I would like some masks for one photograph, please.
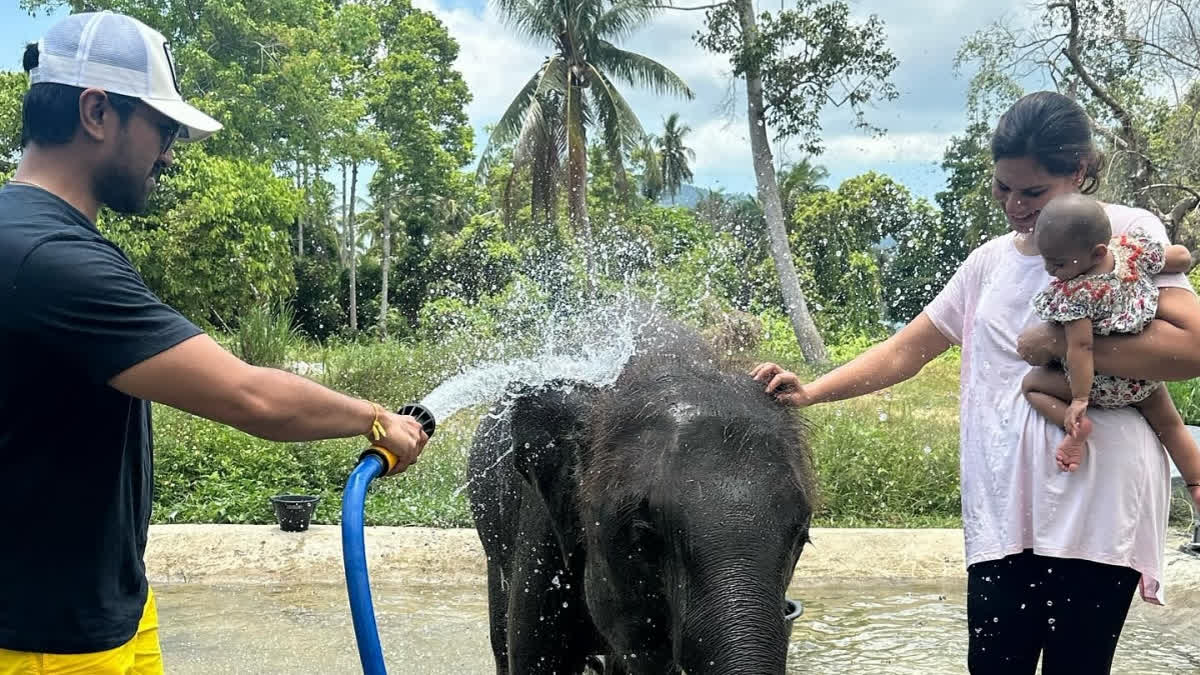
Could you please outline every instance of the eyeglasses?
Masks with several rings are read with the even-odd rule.
[[[180,135],[182,128],[181,124],[172,120],[159,121],[163,116],[155,112],[151,112],[153,109],[143,103],[144,108],[143,113],[148,121],[156,127],[160,136],[160,156],[167,153],[171,148]]]
[[[173,122],[157,124],[161,139],[160,155],[166,154],[171,148],[180,135],[182,127],[179,123]]]

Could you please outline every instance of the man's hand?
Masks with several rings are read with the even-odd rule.
[[[404,472],[410,466],[416,463],[418,457],[426,445],[428,438],[421,425],[414,417],[407,415],[399,415],[380,409],[379,420],[385,434],[376,441],[368,432],[367,437],[375,445],[382,447],[397,458],[397,463],[387,475],[392,475]]]
[[[1018,338],[1017,345],[1018,355],[1029,364],[1035,366],[1046,366],[1056,359],[1060,360],[1065,357],[1065,337],[1063,328],[1053,324],[1040,322],[1025,329]]]
[[[785,404],[795,407],[805,407],[812,404],[811,398],[800,383],[798,378],[794,373],[785,370],[773,363],[764,363],[757,366],[751,371],[751,375],[754,380],[761,382],[767,382],[766,392],[775,395],[776,399]]]
[[[1200,516],[1200,485],[1192,485],[1187,488],[1193,501],[1196,510],[1197,516]]]

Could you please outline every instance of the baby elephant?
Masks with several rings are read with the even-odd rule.
[[[470,455],[470,503],[487,559],[491,640],[498,674],[574,674],[603,658],[605,673],[783,674],[787,655],[786,590],[808,535],[814,497],[813,467],[800,422],[742,370],[727,369],[696,335],[677,326],[658,329],[645,340],[613,386],[601,388],[567,382],[515,391],[479,425]]]

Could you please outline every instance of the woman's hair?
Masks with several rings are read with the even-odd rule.
[[[1099,174],[1104,164],[1104,157],[1094,145],[1090,118],[1081,106],[1066,96],[1054,92],[1042,91],[1023,96],[1000,119],[991,142],[993,160],[1031,157],[1051,175],[1066,176],[1076,173],[1082,164],[1084,168],[1084,180],[1080,190],[1084,194],[1091,194],[1099,188]]]

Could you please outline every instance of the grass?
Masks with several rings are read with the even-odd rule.
[[[917,377],[877,394],[811,408],[802,413],[808,422],[820,488],[820,504],[814,525],[825,527],[960,527],[958,432],[958,352],[953,350],[930,363]],[[366,441],[357,439],[288,444],[274,443],[162,406],[155,406],[156,477],[155,522],[275,523],[269,496],[286,492],[318,495],[322,498],[313,519],[315,523],[340,523],[341,491]],[[448,527],[472,527],[465,493],[456,494],[466,481],[466,453],[482,409],[475,408],[439,421],[439,430],[418,464],[403,475],[375,482],[367,498],[367,524]],[[336,389],[396,406],[417,400],[457,370],[464,345],[445,343],[374,343],[325,345],[295,343],[287,360],[323,363],[325,374],[311,376]],[[799,364],[798,352],[781,337],[772,337],[756,355],[790,366]],[[1180,496],[1173,504],[1173,522],[1182,526],[1191,521],[1187,502]],[[866,344],[836,351],[838,359],[849,359]]]

